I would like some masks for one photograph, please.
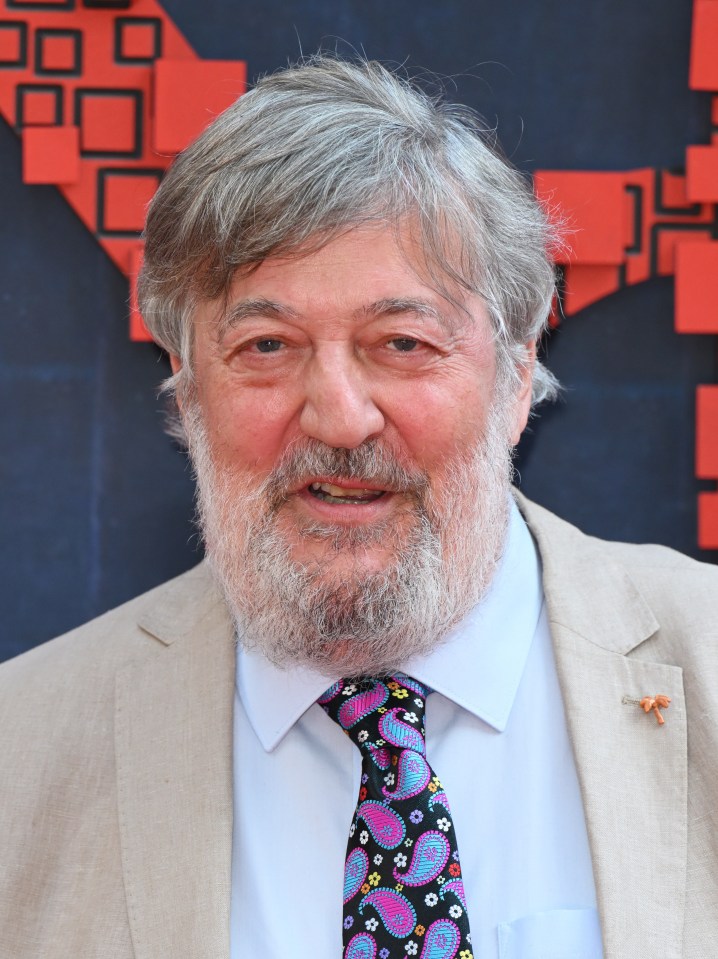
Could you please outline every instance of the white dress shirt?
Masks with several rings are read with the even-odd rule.
[[[487,596],[433,653],[405,664],[403,671],[434,689],[426,705],[427,757],[450,799],[459,848],[475,959],[602,959],[602,950],[593,877],[584,816],[543,603],[540,563],[532,537],[513,504],[506,549]],[[279,670],[260,655],[238,648],[234,722],[234,826],[232,868],[231,959],[340,959],[342,952],[342,886],[348,831],[357,800],[361,770],[360,751],[314,701],[340,676],[324,676],[306,669]]]

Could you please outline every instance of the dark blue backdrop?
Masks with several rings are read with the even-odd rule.
[[[16,135],[0,122],[0,497],[0,660],[82,622],[193,564],[200,556],[191,523],[192,486],[184,458],[163,435],[156,387],[168,368],[154,346],[129,343],[126,333],[126,283],[53,187],[23,187]],[[339,36],[372,57],[424,67],[450,79],[451,94],[497,122],[503,146],[521,168],[612,169],[683,166],[685,145],[709,140],[709,97],[687,87],[691,10],[690,0],[606,0],[600,5],[585,0],[503,1],[353,0],[248,3],[213,0],[166,0],[165,7],[203,58],[245,58],[251,78],[295,57]],[[671,280],[631,288],[566,322],[547,344],[548,363],[567,387],[563,403],[543,413],[522,443],[519,464],[524,492],[595,534],[635,541],[659,541],[695,555],[695,498],[700,485],[693,477],[694,390],[697,383],[718,380],[716,338],[674,334]]]

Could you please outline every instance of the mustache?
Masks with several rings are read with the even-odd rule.
[[[304,439],[289,446],[263,484],[263,491],[272,509],[276,510],[287,500],[291,493],[313,481],[318,476],[327,479],[351,478],[359,483],[365,482],[393,492],[412,494],[421,501],[429,489],[428,475],[420,469],[408,467],[401,462],[397,453],[385,443],[377,440],[369,440],[352,449],[330,447],[316,440]]]

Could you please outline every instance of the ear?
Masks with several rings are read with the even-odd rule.
[[[513,423],[511,438],[511,445],[516,446],[526,426],[531,408],[533,375],[536,359],[536,341],[532,340],[525,344],[526,358],[520,370],[521,384],[514,398]]]
[[[180,358],[173,354],[169,354],[169,358],[172,372],[175,376],[182,368],[182,362]],[[180,400],[179,393],[182,391],[175,391],[174,398],[181,415],[183,413],[182,404]]]

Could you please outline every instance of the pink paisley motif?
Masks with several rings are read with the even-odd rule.
[[[403,819],[395,812],[383,803],[373,800],[365,800],[359,807],[357,811],[357,817],[362,818],[365,822],[375,841],[385,849],[393,849],[403,841],[406,829]]]
[[[443,806],[449,815],[451,812],[447,796],[442,789],[431,796],[428,801],[428,810],[433,812],[434,806],[437,803]]]
[[[394,878],[404,884],[412,887],[422,885],[432,881],[442,872],[448,860],[450,852],[450,845],[443,833],[436,831],[429,831],[419,836],[414,845],[412,861],[407,872],[403,874],[394,868]]]
[[[339,708],[338,715],[339,722],[344,729],[349,729],[385,703],[389,696],[389,690],[383,683],[377,682],[372,689],[362,691],[352,696]]]
[[[381,736],[390,744],[406,749],[411,749],[420,754],[425,755],[425,745],[424,738],[417,728],[397,720],[397,714],[406,712],[405,707],[396,707],[388,711],[380,717],[378,725]]]
[[[384,747],[376,747],[375,745],[367,743],[366,748],[371,758],[377,767],[383,771],[387,770],[391,764],[391,755],[388,749]]]
[[[361,915],[367,905],[372,905],[379,915],[385,927],[390,934],[398,938],[408,936],[413,930],[417,922],[416,913],[413,906],[406,897],[390,888],[379,887],[366,895],[361,901],[358,907],[358,911]]]
[[[439,919],[431,924],[426,933],[420,959],[454,959],[461,940],[461,934],[457,925],[449,919]]]
[[[465,910],[467,908],[465,892],[462,879],[456,878],[446,882],[445,884],[441,886],[439,893],[439,897],[443,900],[447,892],[454,893]]]

